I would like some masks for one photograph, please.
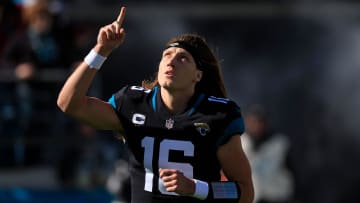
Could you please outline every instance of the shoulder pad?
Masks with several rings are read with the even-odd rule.
[[[130,99],[134,99],[135,100],[140,99],[149,94],[151,91],[150,89],[148,90],[142,87],[138,86],[128,86],[128,87],[125,93]]]

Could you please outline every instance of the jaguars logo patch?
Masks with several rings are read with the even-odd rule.
[[[210,128],[208,124],[206,123],[194,123],[194,125],[196,128],[196,130],[201,134],[199,135],[205,136],[206,134],[210,132]]]

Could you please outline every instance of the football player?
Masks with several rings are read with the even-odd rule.
[[[253,188],[249,163],[243,151],[240,136],[244,131],[244,125],[240,110],[236,103],[226,98],[226,93],[218,61],[204,39],[199,35],[187,34],[171,39],[165,46],[157,72],[157,76],[154,81],[144,81],[142,86],[126,86],[117,92],[107,101],[103,101],[97,98],[87,96],[86,93],[93,78],[111,52],[121,45],[125,38],[125,31],[122,25],[125,15],[125,7],[122,7],[118,18],[112,23],[101,28],[98,34],[97,43],[84,60],[70,76],[65,83],[58,97],[58,106],[66,113],[96,128],[116,131],[123,134],[131,152],[130,165],[132,203],[164,203],[226,202],[249,203],[253,201]],[[229,180],[220,182],[221,175],[221,170]]]

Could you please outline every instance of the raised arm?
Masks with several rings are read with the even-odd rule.
[[[86,57],[90,60],[86,60],[78,65],[78,66],[66,81],[58,97],[57,104],[62,111],[98,129],[104,129],[109,130],[122,131],[121,123],[112,107],[109,103],[93,97],[85,96],[96,73],[100,67],[98,62],[109,56],[111,52],[123,43],[125,36],[125,30],[121,27],[125,16],[125,7],[122,7],[117,19],[112,23],[101,28],[99,31],[97,38],[97,43],[90,54]]]
[[[241,140],[241,136],[232,136],[232,138],[225,144],[221,146],[218,150],[217,155],[221,165],[224,173],[229,180],[230,181],[235,181],[239,185],[241,192],[239,203],[253,203],[254,193],[253,184],[252,182],[250,165],[248,160],[242,148]]]

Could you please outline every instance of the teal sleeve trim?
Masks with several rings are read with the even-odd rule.
[[[224,133],[222,137],[218,139],[217,146],[220,146],[226,143],[230,138],[230,137],[234,135],[238,134],[242,135],[245,130],[245,127],[244,122],[242,117],[241,117],[232,121],[227,127],[224,131]]]
[[[155,113],[157,109],[156,102],[156,97],[158,89],[158,86],[155,86],[153,90],[152,101],[152,107],[154,111]]]
[[[112,95],[112,96],[108,101],[115,110],[117,109],[117,106],[115,100],[115,95]]]

